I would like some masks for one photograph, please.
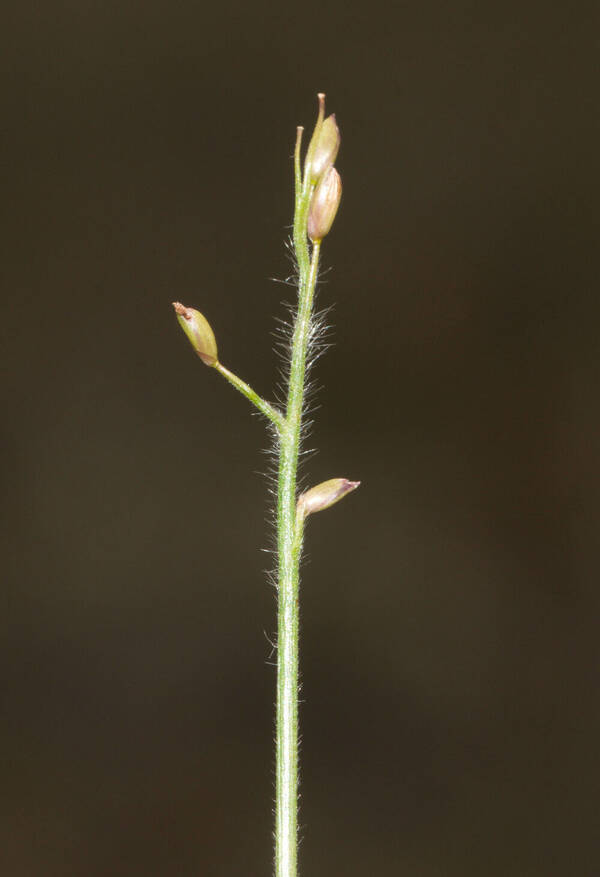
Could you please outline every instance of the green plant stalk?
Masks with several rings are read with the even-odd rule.
[[[172,303],[178,320],[194,349],[204,364],[214,368],[255,406],[275,426],[279,452],[277,504],[278,580],[278,668],[277,675],[275,877],[297,877],[299,630],[299,573],[305,516],[335,503],[359,484],[344,478],[330,478],[303,494],[299,504],[296,495],[307,365],[314,295],[318,273],[321,238],[327,234],[339,205],[341,182],[333,163],[339,147],[339,136],[334,115],[324,121],[325,95],[319,94],[319,111],[316,125],[306,155],[303,175],[300,160],[303,127],[298,127],[294,159],[295,199],[293,242],[298,270],[298,304],[292,335],[291,354],[285,414],[257,394],[251,387],[219,362],[216,341],[212,328],[202,313],[179,302]],[[313,244],[309,246],[309,229]]]
[[[213,367],[253,404],[257,407],[259,411],[271,421],[280,433],[285,429],[285,420],[282,414],[261,397],[244,381],[220,363],[218,360]]]
[[[307,216],[313,189],[307,173],[302,185],[300,170],[300,146],[302,129],[298,129],[295,157],[296,195],[294,225],[294,248],[298,266],[299,290],[298,308],[293,332],[286,412],[286,428],[280,434],[277,517],[278,545],[278,655],[276,733],[276,792],[275,877],[296,877],[297,869],[298,748],[299,628],[299,567],[302,543],[302,522],[296,514],[296,490],[305,388],[306,362],[313,302],[319,263],[320,244],[315,242],[309,254],[307,231]]]

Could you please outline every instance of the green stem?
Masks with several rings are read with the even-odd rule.
[[[280,434],[285,430],[286,426],[285,419],[282,414],[261,397],[245,382],[219,362],[217,362],[214,367],[225,378],[240,392],[250,400],[261,413],[271,420]]]
[[[304,184],[300,186],[299,157],[301,134],[299,129],[296,147],[296,199],[294,225],[294,244],[299,273],[299,301],[293,336],[286,414],[287,429],[281,432],[279,461],[277,518],[278,538],[278,665],[276,731],[276,790],[275,877],[297,877],[298,742],[299,622],[299,566],[302,542],[302,523],[296,514],[296,486],[304,399],[306,363],[313,300],[318,270],[320,245],[315,243],[310,256],[307,235],[307,217],[313,188],[306,173]]]

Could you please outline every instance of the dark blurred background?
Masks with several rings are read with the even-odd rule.
[[[280,282],[293,271],[284,247],[292,217],[292,153],[296,124],[314,124],[317,91],[324,90],[342,129],[343,204],[325,248],[320,307],[332,307],[333,347],[318,365],[318,420],[306,447],[320,449],[304,466],[308,484],[339,474],[363,480],[360,491],[310,524],[303,581],[301,873],[424,877],[594,875],[600,871],[598,832],[598,517],[600,466],[597,107],[599,17],[596,4],[429,2],[312,5],[89,2],[20,3],[5,9],[2,43],[4,254],[3,527],[4,586],[1,665],[3,780],[0,847],[6,877],[268,875],[271,871],[275,598],[264,572],[272,567],[266,432],[245,401],[194,357],[170,310],[174,298],[202,309],[215,329],[223,362],[269,397],[275,391],[278,364],[272,335],[294,291]]]

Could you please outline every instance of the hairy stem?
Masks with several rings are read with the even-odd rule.
[[[319,265],[321,240],[330,230],[341,199],[341,179],[333,164],[341,142],[334,114],[325,119],[325,95],[320,92],[318,116],[302,169],[301,161],[302,127],[298,127],[294,158],[295,200],[293,241],[298,273],[298,300],[293,329],[285,411],[280,411],[260,396],[245,382],[219,362],[217,343],[212,328],[202,313],[179,302],[172,302],[178,322],[201,361],[216,370],[257,408],[274,426],[278,441],[277,537],[278,547],[278,653],[276,722],[276,788],[275,877],[297,877],[299,630],[299,572],[305,517],[329,507],[360,484],[344,478],[331,478],[303,493],[298,502],[296,497],[306,385],[307,357],[310,339],[313,304]]]
[[[279,461],[277,518],[278,538],[278,660],[276,731],[276,790],[275,877],[297,877],[298,736],[299,636],[299,568],[302,540],[302,526],[298,524],[296,512],[296,489],[305,387],[306,362],[313,301],[318,269],[320,245],[315,242],[310,255],[307,237],[307,218],[312,189],[308,180],[300,187],[299,156],[301,133],[299,129],[296,147],[296,200],[294,226],[294,247],[299,270],[299,300],[293,335],[286,413],[287,429],[281,432]]]

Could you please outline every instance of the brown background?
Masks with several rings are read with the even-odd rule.
[[[272,280],[292,273],[284,246],[291,220],[294,126],[314,123],[317,90],[325,90],[341,125],[344,200],[324,254],[326,273],[319,304],[333,309],[334,347],[318,365],[319,408],[305,471],[310,484],[336,474],[363,480],[361,491],[311,523],[303,585],[302,874],[430,877],[584,877],[598,873],[598,664],[599,336],[597,119],[599,18],[595,4],[427,2],[299,5],[176,2],[20,2],[8,10],[2,40],[4,256],[3,525],[2,676],[0,857],[6,877],[268,875],[271,869],[274,595],[263,574],[271,565],[266,438],[249,405],[195,359],[170,312],[173,298],[203,309],[215,328],[224,362],[269,396],[277,382],[272,333],[294,291]]]

